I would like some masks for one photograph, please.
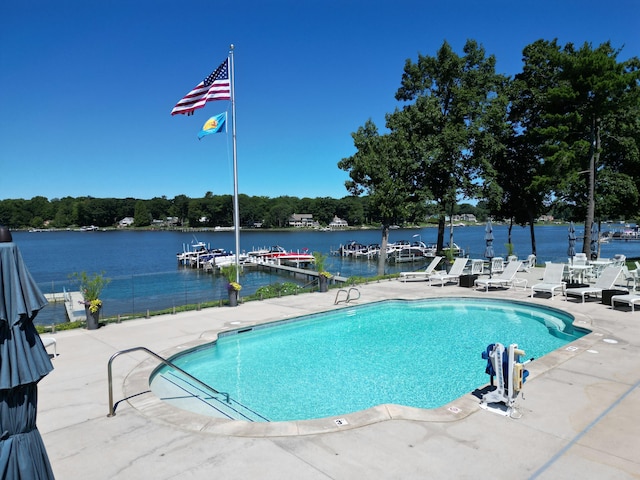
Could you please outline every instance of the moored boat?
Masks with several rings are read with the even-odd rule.
[[[286,263],[298,265],[312,263],[316,260],[313,255],[306,248],[301,251],[288,251],[279,245],[275,245],[270,247],[251,251],[247,254],[250,260],[255,262],[278,263]]]

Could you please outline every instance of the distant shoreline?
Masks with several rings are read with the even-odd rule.
[[[72,231],[82,233],[124,231],[161,232],[170,232],[193,233],[203,232],[212,233],[218,233],[234,231],[234,227],[167,227],[160,228],[156,227],[128,227],[124,228],[112,227],[96,227],[90,230],[85,229],[88,227],[72,227],[67,228],[27,228],[11,229],[11,231],[36,233],[43,232],[68,232]],[[333,229],[325,229],[298,227],[288,227],[262,228],[240,227],[240,231],[249,232],[320,232],[325,231],[329,232],[352,231],[375,230],[381,230],[381,226],[373,225],[367,226],[352,226]],[[416,225],[391,227],[390,230],[414,230],[428,228],[437,228],[438,224],[426,224],[422,225]],[[543,222],[535,223],[533,227],[546,226],[555,226],[560,227],[569,225],[569,222]],[[473,223],[467,222],[454,224],[454,228],[486,226],[484,222]],[[493,226],[504,225],[508,223],[492,221]],[[448,231],[450,225],[445,225],[445,231]],[[520,227],[520,225],[514,225],[514,227]],[[583,224],[576,224],[577,227]]]

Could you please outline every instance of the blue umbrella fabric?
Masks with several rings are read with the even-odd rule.
[[[5,241],[0,244],[0,478],[23,479],[54,479],[53,474],[41,436],[36,426],[37,408],[37,382],[54,369],[51,361],[33,324],[33,319],[47,302],[28,271],[17,246],[2,231]]]
[[[592,258],[597,258],[598,254],[599,240],[599,232],[597,223],[594,221],[591,226],[590,250]]]
[[[493,245],[493,241],[494,239],[491,221],[490,218],[487,222],[485,230],[485,239],[486,245],[484,257],[491,259],[495,257]]]
[[[569,244],[567,253],[570,259],[572,259],[576,254],[575,246],[576,244],[576,236],[575,227],[573,222],[570,222],[569,228],[568,231],[568,240]]]

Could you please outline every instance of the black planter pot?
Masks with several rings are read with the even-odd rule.
[[[328,290],[328,279],[327,277],[323,275],[319,275],[319,291],[322,292],[327,292]]]
[[[89,306],[85,306],[86,319],[87,325],[87,329],[90,330],[99,329],[99,324],[100,308],[95,312],[91,312]]]
[[[236,307],[238,304],[238,293],[235,289],[231,289],[228,291],[229,297],[229,306],[232,307]]]

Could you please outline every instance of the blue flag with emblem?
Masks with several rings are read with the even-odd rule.
[[[221,132],[226,131],[226,122],[227,114],[228,113],[224,112],[220,114],[210,118],[206,122],[199,133],[198,138],[200,139],[207,135]]]

